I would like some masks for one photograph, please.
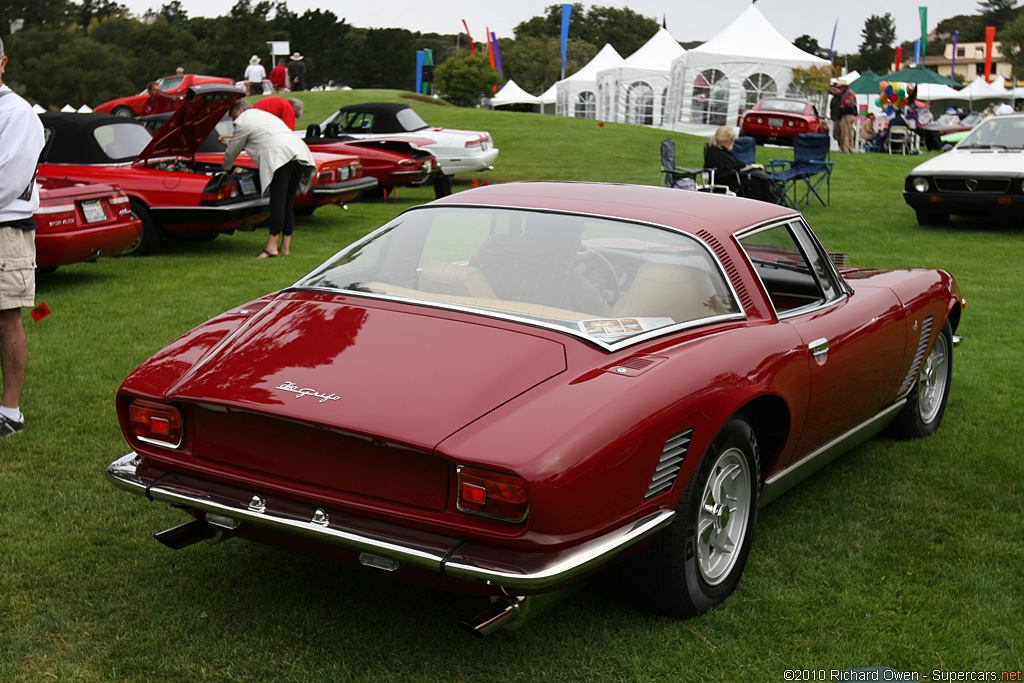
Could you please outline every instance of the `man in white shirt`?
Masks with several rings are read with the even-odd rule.
[[[259,94],[263,94],[263,82],[266,77],[266,72],[258,56],[254,55],[249,59],[249,64],[245,71],[245,78],[248,95]]]
[[[1016,113],[1015,112],[1014,108],[1009,104],[1005,102],[1000,102],[995,108],[993,113],[997,116]]]
[[[25,430],[25,420],[19,406],[27,358],[27,341],[23,325],[21,308],[34,306],[35,274],[34,212],[39,208],[39,196],[35,176],[38,159],[44,144],[44,135],[41,122],[28,103],[3,83],[3,77],[8,60],[0,39],[0,374],[2,378],[2,393],[0,397],[0,438]]]

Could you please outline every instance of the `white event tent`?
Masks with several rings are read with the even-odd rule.
[[[539,98],[524,91],[514,80],[510,80],[491,98],[490,103],[492,108],[516,104],[527,104],[539,106],[541,103]]]
[[[606,44],[593,59],[575,73],[556,83],[557,92],[555,112],[558,115],[594,119],[597,115],[597,77],[599,72],[616,67],[624,61],[612,45]]]
[[[735,124],[740,110],[752,107],[758,100],[768,96],[802,96],[793,82],[793,69],[829,65],[828,61],[803,51],[784,38],[767,20],[753,3],[729,25],[709,40],[673,62],[665,128],[679,129],[681,124],[697,124],[720,125]]]
[[[661,28],[651,39],[635,52],[616,66],[598,72],[597,79],[598,97],[597,118],[605,121],[656,126],[661,126],[665,109],[665,100],[671,78],[670,73],[673,60],[687,53],[665,28]]]

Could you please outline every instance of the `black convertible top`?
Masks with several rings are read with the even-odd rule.
[[[333,120],[339,124],[341,134],[346,132],[379,134],[394,133],[407,133],[429,127],[409,105],[397,103],[364,103],[340,107]],[[402,113],[407,111],[412,112],[402,117]]]
[[[133,126],[144,130],[141,124],[133,120],[108,114],[49,112],[40,114],[40,119],[46,133],[47,145],[40,160],[41,163],[96,164],[129,162],[135,159],[139,149],[132,151],[110,148],[104,149],[95,135],[96,129],[109,125]]]

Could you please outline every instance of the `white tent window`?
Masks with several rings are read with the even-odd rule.
[[[583,91],[578,94],[575,105],[574,116],[579,118],[596,119],[596,99],[593,92],[589,91]]]
[[[801,88],[796,81],[791,81],[788,85],[786,89],[786,98],[804,98],[805,94]]]
[[[725,125],[727,121],[727,112],[729,101],[729,83],[722,71],[715,69],[708,69],[695,78],[694,83],[692,105],[692,122],[713,125]]]
[[[745,109],[749,109],[755,106],[757,102],[766,97],[772,97],[777,94],[778,88],[774,79],[769,75],[762,73],[755,73],[745,79],[743,85],[745,93]]]
[[[665,118],[666,112],[666,107],[668,99],[668,87],[664,87],[662,91],[660,117],[663,124],[666,120]]]
[[[654,92],[650,85],[642,80],[632,83],[627,93],[626,100],[626,122],[631,124],[648,125],[654,125]]]

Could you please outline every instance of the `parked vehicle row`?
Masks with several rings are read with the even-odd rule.
[[[133,256],[157,252],[163,239],[212,239],[221,234],[252,229],[269,215],[269,201],[263,196],[254,162],[245,153],[238,157],[230,174],[221,171],[226,139],[232,134],[232,121],[226,115],[232,104],[246,93],[227,79],[186,74],[160,79],[161,96],[167,98],[169,111],[137,120],[147,94],[106,102],[92,114],[46,113],[41,115],[48,142],[40,163],[40,175],[64,183],[61,197],[68,197],[68,187],[98,184],[119,189],[128,203],[125,210],[139,230],[122,252]],[[433,183],[438,197],[450,193],[452,174],[488,169],[499,153],[487,133],[429,127],[408,105],[370,104],[344,107],[322,123],[300,132],[318,163],[311,191],[295,198],[296,213],[309,214],[322,205],[345,203],[377,188],[386,193],[397,186]],[[90,256],[112,252],[116,244],[100,238],[98,229],[79,214],[79,243],[94,237],[97,243],[84,251]],[[73,262],[83,250],[79,247],[63,256],[47,256],[45,262]]]

